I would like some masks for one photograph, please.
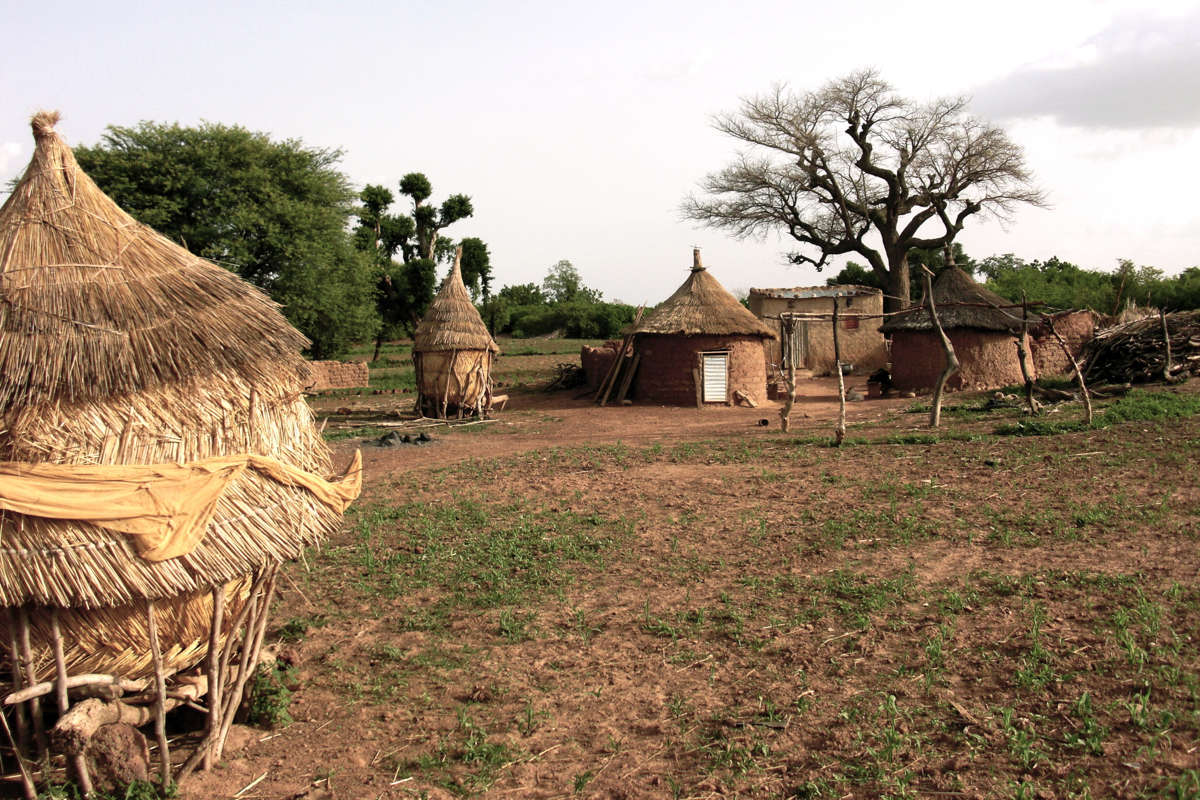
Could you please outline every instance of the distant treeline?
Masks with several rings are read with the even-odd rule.
[[[619,336],[623,328],[633,321],[635,309],[627,304],[603,301],[601,293],[584,285],[576,268],[569,261],[563,260],[552,266],[543,284],[528,283],[505,287],[481,303],[479,309],[485,323],[493,335],[509,335],[516,338],[541,336],[558,333],[569,338],[604,339]]]

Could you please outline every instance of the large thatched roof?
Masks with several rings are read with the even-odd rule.
[[[499,349],[483,322],[466,289],[462,278],[460,265],[462,252],[461,247],[457,251],[454,265],[414,333],[413,352],[484,350],[498,353]]]
[[[697,335],[750,335],[774,339],[777,335],[746,308],[713,277],[700,263],[699,251],[695,250],[692,270],[688,278],[669,298],[647,315],[632,332],[640,334]]]
[[[299,352],[308,341],[288,324],[268,297],[230,272],[197,257],[132,218],[107,197],[79,167],[69,147],[53,129],[58,113],[41,112],[31,120],[36,144],[31,164],[0,211],[0,411],[32,403],[96,399],[143,390],[216,371],[234,372],[252,383],[277,369],[281,360],[300,366]]]
[[[965,328],[1000,331],[1019,331],[1021,327],[1021,310],[1004,298],[976,282],[958,267],[950,267],[939,274],[933,284],[933,294],[939,319],[944,329]],[[932,319],[926,309],[918,307],[889,318],[880,327],[881,332],[933,330]],[[1031,324],[1040,318],[1036,315],[1030,314]]]
[[[69,148],[52,128],[59,116],[43,112],[32,119],[36,148],[30,165],[0,214],[0,461],[76,465],[141,465],[194,462],[215,456],[254,454],[324,477],[332,471],[330,456],[300,391],[301,349],[308,341],[290,326],[267,296],[229,272],[193,255],[127,215],[80,170]],[[298,555],[340,525],[341,514],[295,484],[246,471],[223,491],[201,541],[189,553],[153,563],[143,558],[126,536],[83,521],[6,512],[0,516],[0,606],[34,605],[107,610],[114,628],[124,624],[119,609],[144,598],[176,598],[236,579]]]

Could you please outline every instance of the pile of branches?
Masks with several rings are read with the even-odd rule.
[[[586,384],[586,375],[581,366],[569,363],[559,363],[556,368],[556,375],[545,388],[546,392],[575,388]]]
[[[1116,383],[1135,383],[1165,380],[1177,381],[1200,373],[1200,311],[1187,311],[1140,319],[1099,332],[1085,349],[1086,376],[1089,381]],[[1170,364],[1166,360],[1168,336],[1170,343]],[[1168,333],[1164,337],[1164,324]]]

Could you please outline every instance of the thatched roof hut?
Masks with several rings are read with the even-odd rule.
[[[418,409],[427,416],[444,418],[451,414],[480,413],[486,410],[491,392],[491,368],[499,349],[470,298],[463,281],[461,271],[462,247],[458,247],[452,268],[414,333],[413,352],[418,392]]]
[[[341,485],[324,480],[334,467],[300,391],[305,338],[289,325],[271,300],[237,276],[186,251],[126,214],[81,171],[67,145],[53,129],[59,115],[42,112],[31,121],[36,145],[31,163],[0,211],[0,517],[0,604],[8,609],[0,642],[13,669],[15,688],[33,687],[56,674],[98,673],[143,684],[214,658],[240,636],[249,655],[261,641],[275,568],[338,527],[344,507],[357,492],[359,468]],[[21,504],[27,483],[41,480],[38,502]]]
[[[746,308],[704,268],[697,248],[693,254],[693,264],[687,279],[670,297],[643,318],[632,331],[635,338],[633,351],[637,364],[632,384],[633,397],[641,401],[674,404],[732,403],[734,392],[742,392],[758,402],[766,398],[766,368],[762,340],[776,338],[776,334]]]
[[[1021,330],[1021,310],[999,295],[974,281],[970,276],[957,267],[950,267],[939,274],[933,284],[933,294],[940,322],[951,340],[961,367],[948,381],[947,388],[952,390],[993,388],[1023,382],[1014,341]],[[892,383],[901,390],[924,390],[934,386],[944,366],[945,356],[928,310],[923,307],[915,307],[905,312],[888,318],[880,327],[881,332],[892,335]],[[1029,316],[1031,326],[1041,318],[1032,312]]]

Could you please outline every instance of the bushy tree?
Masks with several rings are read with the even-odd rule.
[[[490,255],[487,246],[481,239],[474,237],[463,238],[459,244],[462,248],[461,272],[465,286],[470,292],[473,299],[477,299],[481,296],[486,299],[490,293],[491,272]]]
[[[354,195],[345,176],[335,168],[342,156],[341,150],[307,147],[298,140],[273,141],[268,135],[239,127],[206,122],[196,127],[146,122],[133,127],[109,126],[97,145],[74,148],[80,165],[106,193],[133,216],[196,253],[231,270],[261,288],[282,305],[286,318],[312,340],[311,355],[330,358],[343,353],[351,341],[372,337],[379,324],[372,303],[371,265],[350,246],[345,228],[353,212]]]

